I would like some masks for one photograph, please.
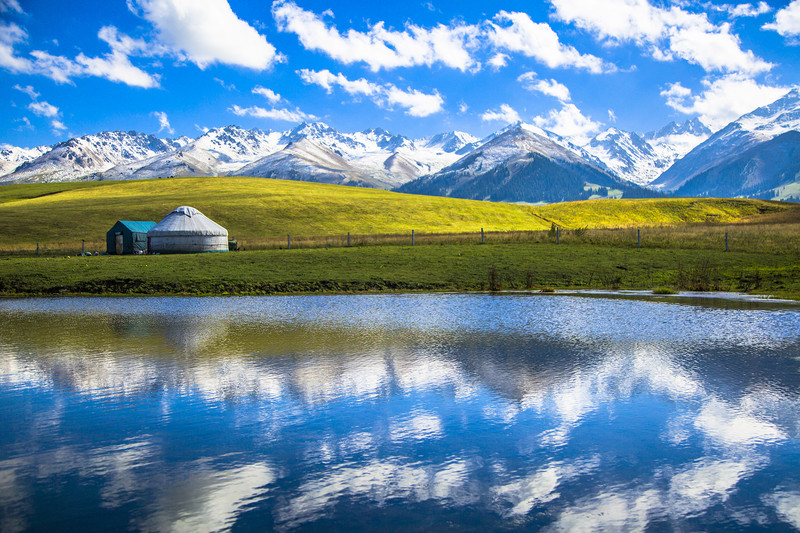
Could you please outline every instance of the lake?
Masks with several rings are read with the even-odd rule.
[[[620,299],[562,295],[418,294],[215,298],[45,298],[0,301],[0,531],[28,531],[379,530],[423,531],[552,530],[793,530],[800,527],[800,307],[697,299]]]

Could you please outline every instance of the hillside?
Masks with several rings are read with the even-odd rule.
[[[242,241],[286,234],[316,236],[330,235],[403,233],[412,231],[435,233],[478,232],[482,227],[492,231],[549,229],[552,222],[569,228],[642,226],[706,221],[733,222],[762,213],[795,210],[800,206],[759,200],[703,199],[600,200],[533,206],[404,194],[365,188],[258,178],[174,178],[158,180],[11,185],[0,187],[0,247],[8,249],[21,244],[99,242],[104,240],[105,233],[116,220],[159,220],[178,205],[191,205],[227,228],[231,236]]]

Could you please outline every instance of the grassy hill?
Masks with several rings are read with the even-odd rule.
[[[599,200],[532,206],[402,194],[372,189],[258,178],[216,177],[129,181],[9,185],[0,187],[0,251],[38,243],[48,246],[86,241],[98,246],[105,240],[105,232],[118,220],[160,220],[170,211],[179,205],[191,205],[228,229],[230,236],[244,242],[289,234],[315,236],[352,234],[367,235],[411,232],[451,233],[494,231],[546,230],[554,223],[565,228],[639,227],[704,222],[736,222],[759,216],[775,216],[797,213],[800,206],[757,200],[719,199],[677,199]]]

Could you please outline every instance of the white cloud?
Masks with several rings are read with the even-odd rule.
[[[287,109],[265,109],[258,106],[243,108],[237,105],[233,105],[229,110],[238,116],[249,116],[257,118],[262,118],[290,122],[312,121],[317,119],[316,116],[304,113],[298,109],[293,110]]]
[[[767,2],[761,1],[757,5],[749,4],[739,4],[732,7],[729,11],[732,17],[754,17],[771,12],[772,9]]]
[[[32,63],[27,59],[19,57],[15,54],[14,46],[20,42],[24,42],[27,38],[27,34],[25,30],[19,26],[13,23],[0,24],[0,66],[12,72],[30,72],[32,68]]]
[[[250,25],[235,14],[226,0],[129,0],[129,6],[141,11],[140,15],[154,25],[158,32],[159,39],[202,69],[216,63],[240,66],[256,70],[265,70],[281,59],[272,45]]]
[[[170,134],[174,134],[175,132],[171,126],[167,114],[164,112],[155,111],[151,114],[158,119],[159,123],[159,128],[158,133],[165,131]]]
[[[555,98],[563,102],[567,102],[571,100],[570,91],[566,86],[553,79],[547,80],[539,79],[536,73],[531,71],[520,75],[517,79],[522,85],[527,90],[541,93]]]
[[[678,58],[700,66],[708,72],[715,71],[754,74],[770,70],[773,65],[755,56],[751,51],[742,50],[740,39],[732,33],[729,23],[715,25],[710,22],[706,14],[691,13],[678,7],[665,8],[655,7],[646,0],[607,0],[603,2],[592,0],[551,0],[556,10],[556,17],[593,33],[600,39],[607,40],[612,44],[624,41],[631,41],[648,50],[655,59],[663,61],[672,61]]]
[[[432,94],[426,94],[417,90],[411,89],[404,91],[394,86],[388,86],[388,90],[386,97],[389,105],[396,104],[405,108],[408,115],[418,117],[424,117],[438,112],[442,110],[443,99],[437,90]]]
[[[613,123],[616,123],[617,119],[615,112],[611,109],[609,109],[608,112],[609,121]]]
[[[13,86],[14,89],[24,93],[29,96],[33,100],[37,100],[41,93],[37,93],[31,85],[24,86],[20,86],[18,83]]]
[[[296,34],[305,49],[319,51],[344,64],[363,62],[372,70],[388,69],[440,63],[448,67],[464,71],[479,67],[470,52],[475,46],[480,31],[477,26],[460,24],[446,26],[441,24],[429,29],[409,24],[403,32],[386,29],[383,22],[379,22],[369,28],[368,32],[361,32],[351,29],[343,34],[335,27],[327,24],[323,17],[301,8],[291,1],[278,0],[273,3],[272,12],[279,30]]]
[[[197,124],[194,125],[197,130],[204,134],[211,130],[208,127],[200,126]]]
[[[0,0],[0,13],[13,12],[20,14],[24,13],[18,1],[19,0]]]
[[[509,104],[501,104],[499,111],[488,110],[481,115],[481,120],[489,122],[490,121],[499,121],[508,124],[519,122],[521,120],[519,115]]]
[[[81,53],[73,60],[66,57],[53,55],[45,51],[35,50],[30,52],[31,59],[19,57],[15,54],[14,45],[24,41],[27,37],[25,30],[13,24],[0,25],[0,66],[14,72],[43,75],[59,83],[72,83],[71,78],[81,76],[96,76],[138,87],[150,88],[159,86],[158,77],[147,73],[131,64],[127,54],[153,55],[164,51],[157,45],[150,45],[141,40],[136,40],[118,32],[115,27],[107,26],[100,29],[98,37],[110,45],[111,52],[102,57],[91,58]]]
[[[596,132],[600,130],[602,124],[594,121],[583,115],[581,111],[573,104],[569,103],[562,103],[561,110],[552,110],[545,116],[538,116],[533,119],[534,124],[544,129],[551,131],[560,135],[579,145],[586,144]]]
[[[270,103],[274,104],[278,103],[281,99],[281,95],[268,88],[257,86],[252,89],[252,93],[262,96],[267,99]]]
[[[494,70],[498,70],[503,67],[507,66],[509,57],[508,55],[501,53],[496,53],[493,57],[489,59],[488,63]]]
[[[124,34],[120,34],[114,26],[107,26],[100,29],[98,33],[99,38],[109,44],[112,52],[102,57],[89,58],[82,53],[77,56],[75,61],[84,68],[80,75],[89,75],[105,78],[113,82],[120,82],[131,86],[145,88],[154,88],[160,85],[158,75],[152,75],[133,65],[128,57],[130,54],[149,55],[157,53],[155,49],[148,51],[150,46],[145,41],[131,38]]]
[[[396,105],[405,109],[409,116],[424,117],[441,111],[444,100],[437,90],[430,94],[413,89],[403,90],[391,84],[380,85],[362,78],[352,81],[340,73],[335,75],[328,70],[315,71],[307,69],[302,69],[296,72],[307,83],[316,84],[331,93],[335,87],[339,87],[352,96],[365,96],[371,98],[374,103],[380,107],[392,107]]]
[[[232,91],[236,90],[236,88],[235,84],[231,83],[227,83],[222,79],[214,76],[213,80],[217,82],[224,89],[228,91]]]
[[[773,30],[785,37],[796,36],[800,36],[800,0],[793,0],[790,4],[776,13],[775,21],[764,25],[763,29]]]
[[[462,113],[462,114],[467,112],[469,108],[469,105],[462,101],[459,105],[459,112]]]
[[[340,73],[335,75],[327,69],[316,71],[308,69],[302,69],[296,72],[304,82],[317,85],[325,89],[328,93],[332,92],[334,86],[338,86],[343,89],[349,94],[354,95],[377,96],[384,94],[384,88],[378,84],[370,82],[363,78],[356,80],[351,80]]]
[[[35,101],[30,103],[27,107],[36,115],[51,118],[58,117],[60,112],[58,107],[52,105],[47,102],[43,101]]]
[[[551,68],[565,67],[586,70],[593,73],[609,72],[615,70],[613,66],[605,64],[602,59],[592,55],[579,53],[574,47],[561,43],[559,37],[547,23],[534,23],[527,13],[500,11],[494,18],[498,23],[490,23],[489,38],[495,47],[508,51],[521,53],[529,57],[533,57]]]
[[[49,119],[54,133],[58,134],[67,129],[67,128],[61,120],[61,113],[59,108],[45,101],[39,101],[38,98],[41,95],[35,91],[33,87],[29,85],[24,87],[17,84],[13,88],[28,95],[33,101],[26,107],[37,116],[44,117]],[[34,129],[27,117],[24,117],[20,119],[24,124],[18,129]]]
[[[730,75],[712,81],[707,79],[703,81],[703,91],[698,94],[678,83],[669,84],[660,94],[666,99],[667,105],[680,112],[689,115],[699,115],[701,121],[713,130],[719,129],[740,116],[753,110],[758,107],[769,104],[787,92],[790,88],[762,85],[746,76]]]

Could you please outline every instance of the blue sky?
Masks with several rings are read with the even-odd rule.
[[[134,130],[166,137],[197,136],[205,129],[231,124],[284,131],[302,120],[321,120],[344,132],[379,127],[414,138],[456,129],[482,136],[519,119],[582,142],[606,127],[642,132],[697,116],[714,130],[748,111],[772,101],[800,82],[800,1],[728,3],[687,0],[573,0],[478,2],[474,1],[338,2],[311,0],[84,0],[80,2],[0,0],[0,142],[21,146],[51,144],[75,136],[107,130]]]

